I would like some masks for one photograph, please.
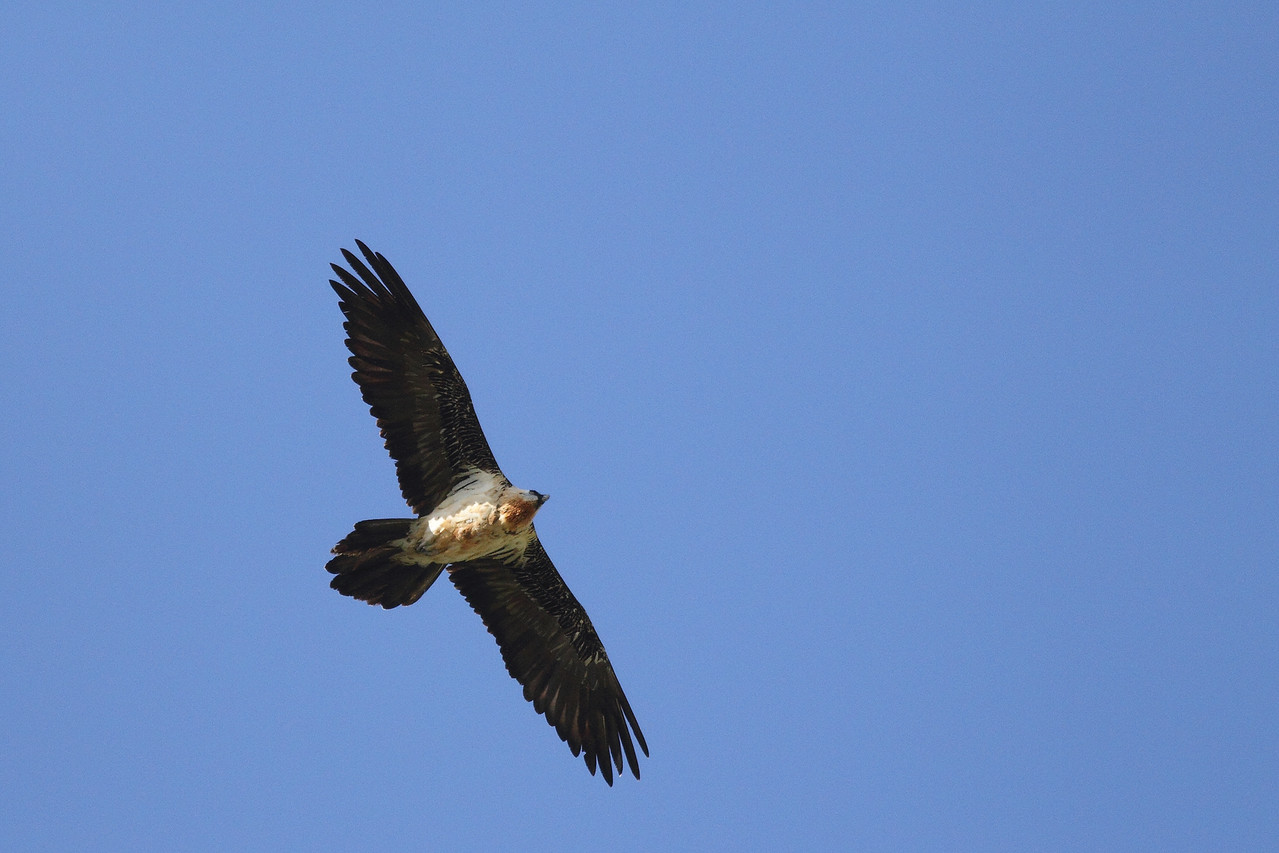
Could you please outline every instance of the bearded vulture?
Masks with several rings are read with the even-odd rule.
[[[332,264],[339,281],[329,280],[340,299],[354,379],[377,422],[396,469],[401,492],[417,518],[361,520],[332,550],[335,555],[327,564],[333,590],[387,609],[416,602],[444,570],[496,640],[510,675],[522,685],[525,696],[595,775],[597,766],[609,786],[628,764],[634,777],[640,777],[634,743],[648,756],[643,734],[591,621],[546,554],[531,521],[548,496],[514,487],[500,471],[477,419],[468,388],[445,347],[408,288],[386,258],[356,241],[367,264],[345,249],[341,251],[351,271]]]

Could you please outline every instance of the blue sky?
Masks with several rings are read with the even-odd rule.
[[[0,234],[9,285],[0,321],[5,555],[0,620],[0,847],[17,850],[460,849],[1270,850],[1279,845],[1279,463],[1279,14],[1273,4],[465,4],[39,4],[12,10],[0,38]],[[523,701],[482,624],[448,583],[396,612],[367,607],[328,589],[327,551],[358,519],[406,514],[373,422],[350,379],[327,265],[358,237],[388,256],[411,286],[466,376],[492,448],[513,482],[555,496],[537,520],[543,542],[601,633],[653,751],[642,777],[606,788]]]

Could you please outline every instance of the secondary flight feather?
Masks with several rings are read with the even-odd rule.
[[[386,259],[356,240],[364,260],[342,249],[348,269],[333,263],[338,280],[329,280],[340,299],[354,379],[377,422],[395,466],[402,494],[417,518],[364,520],[336,546],[327,567],[334,590],[386,608],[415,603],[444,570],[496,639],[509,673],[523,686],[525,696],[594,774],[598,768],[608,784],[627,767],[639,779],[636,745],[648,756],[644,737],[594,627],[543,549],[532,521],[548,496],[514,487],[499,469],[477,419],[468,388],[445,347],[406,285]]]

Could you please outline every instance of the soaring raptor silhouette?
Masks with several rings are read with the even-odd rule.
[[[341,593],[387,608],[416,603],[444,569],[495,638],[510,675],[523,685],[525,696],[594,774],[597,767],[611,787],[614,767],[640,777],[634,743],[648,756],[644,737],[594,627],[543,549],[531,520],[548,496],[514,487],[500,471],[478,422],[467,387],[445,347],[400,276],[382,255],[356,241],[368,265],[347,250],[341,250],[351,272],[333,263],[339,281],[329,280],[340,299],[353,375],[394,459],[401,492],[418,518],[361,520],[335,548],[326,569],[334,575],[330,585]]]

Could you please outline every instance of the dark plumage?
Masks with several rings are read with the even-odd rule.
[[[405,284],[386,259],[357,241],[364,260],[343,249],[350,271],[333,264],[338,281],[331,281],[345,315],[353,376],[378,423],[396,468],[402,495],[419,518],[363,520],[333,550],[331,586],[343,594],[388,608],[415,603],[444,569],[496,639],[509,673],[524,686],[524,695],[595,774],[597,767],[608,784],[627,767],[639,779],[636,745],[647,755],[646,742],[601,642],[587,615],[547,556],[530,521],[546,496],[516,489],[502,475],[480,427],[466,385],[449,354]],[[468,515],[476,505],[490,508],[489,515]]]

